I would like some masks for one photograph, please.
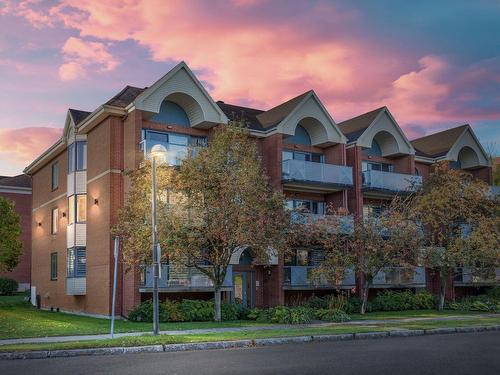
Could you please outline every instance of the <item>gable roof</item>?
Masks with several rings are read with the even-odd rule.
[[[85,111],[69,108],[69,110],[68,110],[75,124],[76,125],[83,121],[84,120],[91,114],[91,112]]]
[[[416,151],[418,156],[431,157],[438,157],[446,155],[466,129],[470,127],[468,124],[459,126],[412,140],[411,142]]]
[[[125,108],[130,104],[143,92],[148,88],[140,88],[132,86],[127,85],[126,87],[105,103],[105,104]]]
[[[20,174],[20,175],[8,177],[9,176],[0,176],[0,186],[18,187],[27,188],[31,188],[32,186],[31,177],[25,174]]]
[[[263,128],[267,129],[273,127],[277,125],[283,120],[301,103],[304,98],[312,92],[312,90],[310,90],[289,100],[262,113],[256,116],[258,120],[261,124]]]
[[[350,142],[357,140],[361,135],[373,122],[376,119],[380,112],[387,108],[384,106],[355,117],[344,121],[338,124],[337,124],[340,129],[347,138],[349,143]]]
[[[262,125],[259,121],[257,117],[260,114],[265,112],[265,111],[257,109],[230,104],[221,101],[217,101],[216,103],[230,120],[243,120],[249,129],[256,130],[265,130]]]

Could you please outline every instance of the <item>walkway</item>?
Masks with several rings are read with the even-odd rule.
[[[421,317],[409,318],[387,319],[359,320],[341,323],[336,323],[316,321],[310,324],[296,325],[266,325],[260,326],[238,327],[180,330],[175,330],[161,331],[160,334],[171,335],[205,334],[210,333],[238,332],[245,331],[282,330],[304,328],[313,328],[330,327],[338,325],[360,325],[367,326],[425,321],[461,320],[482,317],[498,317],[498,314],[475,314],[473,315],[463,315],[440,317]],[[97,335],[54,336],[50,337],[24,338],[0,340],[0,345],[35,343],[49,343],[96,340],[111,339],[111,334],[99,334]],[[128,333],[115,333],[114,338],[145,335],[148,332],[130,332]]]

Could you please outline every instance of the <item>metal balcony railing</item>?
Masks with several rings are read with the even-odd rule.
[[[378,288],[403,287],[424,287],[426,283],[425,267],[408,268],[398,267],[385,270],[379,272],[373,280],[373,287]]]
[[[415,192],[422,184],[422,178],[421,176],[406,174],[373,170],[368,170],[363,172],[362,177],[363,190],[376,190],[392,192]]]
[[[308,182],[333,185],[341,187],[349,187],[353,185],[352,167],[330,164],[290,159],[282,161],[282,179],[286,182]]]
[[[350,288],[355,286],[355,274],[352,269],[347,270],[340,285],[336,285],[325,278],[321,277],[318,278],[313,272],[316,267],[314,266],[284,266],[284,277],[283,284],[285,288],[298,288],[296,289],[304,288],[308,289],[321,288],[332,288],[339,287]]]
[[[175,291],[176,290],[203,289],[208,289],[213,287],[213,283],[206,275],[194,267],[181,267],[181,268],[167,264],[161,264],[161,272],[159,280],[159,288]],[[153,287],[153,269],[151,265],[144,268],[143,279],[141,285],[141,289],[149,289]],[[230,288],[233,286],[232,277],[232,266],[229,265],[223,285],[224,288]]]

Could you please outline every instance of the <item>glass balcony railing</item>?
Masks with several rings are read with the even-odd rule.
[[[304,288],[308,289],[321,288],[334,288],[339,287],[350,288],[355,286],[355,273],[350,269],[346,272],[340,285],[335,285],[324,277],[318,277],[314,273],[315,266],[284,266],[284,279],[283,284],[285,288]]]
[[[333,215],[312,214],[299,212],[292,212],[291,219],[293,223],[299,223],[306,224],[310,222],[313,223],[317,223],[319,220],[332,218]],[[354,228],[354,217],[351,215],[347,215],[343,216],[338,216],[334,219],[338,220],[338,224],[340,228],[341,233],[349,234],[353,232]]]
[[[406,174],[373,170],[368,170],[363,172],[362,177],[363,190],[375,190],[393,192],[415,192],[422,184],[422,178],[421,176]]]
[[[199,270],[194,267],[175,266],[168,264],[162,264],[159,282],[159,289],[168,289],[173,291],[177,290],[192,289],[206,289],[214,287],[212,281],[204,274]],[[141,289],[149,289],[153,287],[153,270],[152,266],[146,266],[142,276]],[[229,266],[224,280],[223,287],[228,288],[232,287],[232,266]]]
[[[341,187],[349,187],[353,185],[352,169],[351,167],[338,165],[289,159],[282,162],[282,178],[284,182],[318,183],[328,185],[333,185]]]
[[[458,268],[455,270],[454,285],[458,286],[463,285],[491,285],[500,283],[500,268],[495,268],[495,274],[488,277],[473,274],[470,268],[462,267],[464,268]]]
[[[378,288],[401,287],[424,287],[426,283],[425,267],[408,268],[398,267],[385,270],[379,272],[373,280],[373,287]]]

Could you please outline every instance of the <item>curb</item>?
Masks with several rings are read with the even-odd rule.
[[[429,335],[454,334],[461,333],[471,333],[487,331],[500,331],[500,325],[492,325],[490,326],[475,326],[469,327],[403,330],[384,331],[348,334],[320,335],[244,340],[225,341],[181,344],[150,345],[146,346],[98,348],[43,351],[11,352],[7,353],[0,353],[0,360],[35,359],[102,355],[110,355],[136,353],[148,353],[171,352],[238,348],[255,347],[300,343],[346,341],[370,339],[378,339],[390,337],[405,337]]]

